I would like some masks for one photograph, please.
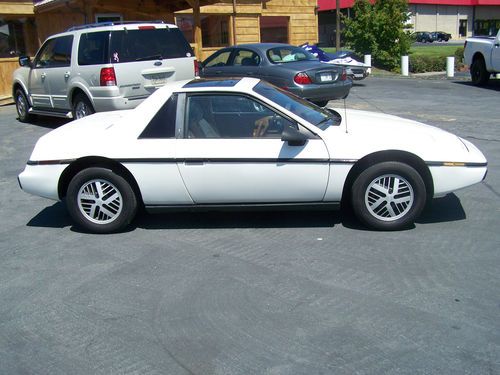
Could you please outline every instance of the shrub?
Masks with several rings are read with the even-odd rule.
[[[420,73],[431,72],[442,71],[446,70],[446,58],[421,55],[414,56],[410,56],[410,72],[415,73]]]

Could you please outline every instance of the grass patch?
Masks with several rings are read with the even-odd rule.
[[[454,56],[455,52],[460,46],[455,45],[451,45],[425,46],[417,45],[419,46],[412,46],[410,49],[410,56],[424,56],[440,58],[441,57]]]

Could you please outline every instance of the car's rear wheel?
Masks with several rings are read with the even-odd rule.
[[[18,116],[19,121],[24,122],[28,122],[32,120],[34,116],[29,113],[29,103],[25,94],[23,90],[21,89],[17,89],[15,93],[15,97],[16,109]]]
[[[329,101],[327,100],[323,100],[325,101],[314,101],[313,103],[320,107],[325,107],[328,103]]]
[[[76,95],[73,101],[72,113],[74,119],[79,119],[95,113],[95,111],[90,101],[86,96],[86,95],[80,93]]]
[[[489,78],[489,73],[486,69],[485,63],[483,59],[484,58],[479,57],[474,60],[472,64],[470,69],[471,79],[473,84],[479,86],[485,85],[488,82]]]
[[[69,213],[75,222],[77,226],[94,233],[110,233],[122,230],[133,220],[137,211],[137,199],[132,188],[128,182],[121,176],[108,169],[92,167],[92,168],[84,169],[74,176],[69,185],[67,191],[66,202]]]
[[[420,214],[425,205],[426,199],[426,188],[422,178],[416,170],[407,164],[396,162],[383,162],[374,165],[363,171],[355,180],[352,187],[352,207],[359,220],[371,228],[382,230],[397,230],[405,228],[412,224]]]

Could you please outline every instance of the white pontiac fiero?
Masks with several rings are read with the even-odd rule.
[[[340,202],[351,203],[357,217],[367,226],[383,230],[396,230],[409,226],[419,215],[427,200],[482,181],[487,173],[487,161],[481,152],[470,142],[440,129],[390,115],[360,111],[323,109],[258,79],[257,78],[210,80],[199,79],[174,83],[161,88],[134,110],[95,114],[69,123],[41,137],[37,143],[24,171],[19,176],[20,187],[26,192],[56,200],[65,200],[70,214],[77,225],[91,232],[102,233],[118,231],[126,227],[133,219],[139,206],[144,206],[148,211],[185,208],[269,207],[278,208],[308,206],[338,206]]]

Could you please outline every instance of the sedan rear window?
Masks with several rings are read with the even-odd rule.
[[[111,31],[110,56],[112,63],[118,63],[153,60],[172,58],[190,57],[193,56],[193,51],[180,30],[176,28],[168,29],[148,29]]]
[[[278,47],[272,48],[267,51],[267,55],[270,62],[275,64],[280,63],[287,63],[296,61],[311,60],[318,60],[315,56],[302,48],[298,47],[290,46],[280,46]]]

